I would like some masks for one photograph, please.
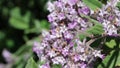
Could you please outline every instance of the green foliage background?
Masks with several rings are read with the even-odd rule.
[[[32,47],[34,41],[39,41],[40,37],[37,37],[41,35],[41,31],[44,30],[48,30],[49,28],[49,23],[47,21],[47,17],[48,13],[46,9],[46,5],[47,0],[0,0],[0,63],[3,63],[7,65],[11,64],[6,62],[2,55],[2,51],[5,49],[6,49],[11,52],[15,59],[16,59],[15,62],[12,63],[12,68],[24,68],[27,62],[27,59],[32,56],[33,56]],[[28,55],[28,58],[25,59],[25,56]]]

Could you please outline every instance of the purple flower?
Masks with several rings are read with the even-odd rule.
[[[74,46],[74,42],[70,42],[69,44],[70,48]]]
[[[80,8],[78,9],[78,13],[81,14],[81,13],[86,15],[90,14],[90,9],[89,8],[85,6],[85,7]]]
[[[103,18],[99,17],[97,17],[97,19],[99,22],[103,22]]]
[[[75,63],[76,62],[80,60],[80,56],[79,55],[75,55],[74,58]]]
[[[66,40],[70,40],[73,39],[73,35],[71,33],[66,31],[64,34],[64,36]]]
[[[71,11],[68,13],[72,14],[76,14],[78,13],[74,10],[76,9],[71,8],[70,7],[68,11]]]
[[[63,65],[67,62],[66,61],[62,56],[59,56],[52,59],[53,64],[59,64]]]
[[[110,19],[110,21],[114,19],[116,17],[112,15],[111,14],[108,18],[109,21]]]
[[[54,53],[56,52],[52,50],[48,52],[48,54],[50,57],[51,58],[56,56],[58,54]]]
[[[68,2],[71,6],[75,5],[78,1],[79,0],[69,0]]]
[[[61,20],[65,19],[65,17],[64,13],[59,13],[58,15],[58,19]]]
[[[41,46],[39,42],[34,42],[33,51],[37,53],[38,54],[42,54],[43,52],[44,47],[42,46]]]
[[[54,2],[55,6],[55,7],[62,8],[63,8],[63,6],[62,2],[58,1],[56,1]]]
[[[48,18],[49,22],[53,22],[54,20],[54,18],[52,16],[48,15]]]
[[[75,28],[77,26],[77,22],[72,22],[68,24],[68,28],[71,29]]]
[[[50,14],[49,13],[48,18],[49,22],[53,22],[58,18],[56,16],[58,15],[54,12]]]
[[[98,56],[103,60],[106,56],[103,54],[101,54],[101,56]]]
[[[62,54],[65,56],[67,56],[69,53],[69,49],[70,48],[66,47],[62,50]]]
[[[46,68],[50,68],[50,65],[57,64],[61,64],[63,68],[83,68],[92,67],[88,63],[92,64],[92,60],[93,62],[95,58],[100,57],[102,60],[104,57],[104,55],[100,53],[102,52],[100,50],[93,48],[90,46],[92,42],[91,41],[95,42],[92,40],[94,39],[89,40],[83,39],[83,41],[80,40],[79,37],[80,34],[90,34],[88,33],[87,33],[87,29],[88,29],[94,26],[95,24],[89,20],[90,19],[86,17],[82,17],[82,15],[86,15],[86,16],[90,17],[93,15],[95,15],[96,22],[97,21],[101,23],[98,23],[102,25],[104,29],[104,33],[111,36],[112,35],[117,35],[118,33],[118,28],[115,26],[120,26],[119,17],[120,11],[118,11],[118,9],[113,6],[110,6],[109,3],[104,7],[103,8],[98,10],[98,12],[93,11],[80,0],[56,0],[58,1],[49,2],[48,9],[50,12],[49,16],[48,14],[48,19],[51,25],[51,28],[49,32],[43,32],[43,39],[40,44],[35,42],[33,47],[33,51],[36,52],[41,62],[43,58],[44,61],[46,62],[44,63],[48,62],[48,65],[44,64],[44,65],[40,67]],[[109,7],[113,10],[108,10],[108,8]],[[89,62],[90,60],[91,62]]]
[[[87,68],[85,63],[83,63],[85,62],[81,63],[80,67],[83,68]]]
[[[2,53],[2,54],[6,61],[7,62],[9,63],[14,61],[13,55],[7,50],[5,48]]]
[[[52,2],[48,1],[47,6],[48,6],[47,10],[49,10],[51,12],[55,10],[55,6]]]
[[[0,64],[0,68],[6,68],[6,65],[1,63]]]

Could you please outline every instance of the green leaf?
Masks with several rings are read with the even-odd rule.
[[[59,64],[55,64],[51,67],[54,68],[61,68],[63,67]]]
[[[80,34],[79,36],[80,40],[82,40],[87,36],[84,34]]]
[[[32,46],[30,45],[24,45],[20,47],[14,54],[18,56],[19,56],[27,52],[32,52],[31,48],[32,50]]]
[[[85,14],[80,14],[81,17],[86,18],[92,23],[95,24],[100,24],[97,20],[93,19],[89,16],[83,15]]]
[[[26,14],[25,15],[21,15],[20,10],[17,6],[16,8],[12,9],[10,13],[10,17],[9,22],[11,26],[17,29],[21,29],[22,30],[30,28],[29,27],[30,13],[31,12],[26,12]]]
[[[105,43],[107,47],[111,48],[115,48],[114,47],[116,44],[115,40],[110,40],[112,41],[108,42]]]
[[[80,14],[80,16],[89,20],[91,24],[92,23],[95,25],[89,28],[90,29],[85,30],[85,32],[79,35],[80,40],[82,40],[86,37],[90,36],[91,35],[100,35],[104,33],[104,30],[103,25],[96,20],[95,20],[90,17],[83,14]]]
[[[98,24],[92,27],[85,31],[87,32],[87,33],[95,35],[100,35],[104,32],[103,28],[101,24]]]
[[[102,7],[102,3],[97,0],[82,0],[87,6],[93,10],[95,10]]]
[[[2,13],[4,16],[8,16],[9,12],[8,8],[7,7],[3,7],[2,12]]]
[[[41,27],[41,24],[39,20],[36,19],[34,20],[35,28],[39,29],[40,27],[41,29],[40,25]]]
[[[33,59],[34,58],[30,58],[27,63],[26,67],[24,68],[38,68],[38,67],[36,63]]]
[[[10,48],[12,48],[13,47],[15,43],[14,40],[10,39],[7,39],[6,41],[6,45]]]
[[[109,55],[108,54],[104,60],[103,60],[101,64],[99,64],[97,68],[115,68],[115,66],[120,66],[120,51],[118,50],[115,50],[111,51]]]
[[[48,30],[50,28],[50,24],[45,20],[40,20],[42,21],[35,19],[34,22],[34,27],[30,29],[25,30],[25,32],[26,34],[31,33],[41,33],[42,30]]]
[[[45,61],[38,61],[37,64],[41,65],[45,64]]]
[[[111,58],[114,51],[113,51],[109,54],[111,55],[106,56],[106,57],[98,67],[99,68],[103,68],[107,66],[108,61],[110,61],[110,57]],[[103,65],[102,66],[102,64],[103,64]]]
[[[22,64],[21,62],[20,64],[15,67],[18,68],[23,68],[24,66],[23,62]]]
[[[119,8],[120,11],[120,2],[118,2],[116,6]]]
[[[5,33],[1,31],[0,32],[0,40],[4,39],[5,37]]]
[[[45,20],[41,20],[43,21],[40,21],[41,26],[40,27],[45,29],[49,29],[50,28],[50,24]]]
[[[35,21],[34,19],[35,27],[36,28],[41,29],[39,28],[44,29],[49,29],[50,27],[50,25],[46,20],[42,20],[40,21],[36,19]]]
[[[81,16],[88,19],[91,23],[96,24],[94,26],[86,30],[87,33],[92,34],[99,35],[103,33],[104,32],[103,25],[101,24],[96,20],[95,20],[88,16],[81,14]]]
[[[119,53],[116,64],[114,65],[116,66],[120,66],[120,51],[118,51]],[[120,44],[119,45],[120,47]]]

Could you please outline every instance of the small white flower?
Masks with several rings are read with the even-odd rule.
[[[63,32],[67,31],[67,29],[65,25],[61,27],[60,28],[60,33],[65,33]]]
[[[55,52],[56,51],[51,50],[51,52],[50,50],[48,54],[50,57],[51,58],[57,55]]]
[[[103,24],[105,32],[106,33],[109,35],[116,34],[117,34],[117,29],[114,25],[110,23],[111,22],[106,20],[101,24]]]
[[[45,37],[50,33],[46,30],[42,30],[42,36]]]
[[[94,52],[92,52],[95,57],[101,57],[102,55],[100,50],[94,50]]]
[[[59,64],[59,63],[63,65],[67,62],[66,61],[62,56],[57,56],[59,57],[56,57],[53,59],[52,60],[54,64]]]
[[[34,42],[33,50],[34,52],[42,54],[43,52],[41,51],[45,48],[38,42]]]
[[[54,9],[55,11],[55,5],[50,1],[48,1],[47,6],[48,7],[47,10],[49,10],[51,13]]]
[[[53,64],[59,64],[59,61],[55,60],[57,59],[52,59]]]
[[[66,2],[67,4],[69,0],[59,0],[62,2],[66,4]]]
[[[77,5],[79,7],[84,6],[84,4],[80,1],[78,0]]]
[[[42,62],[45,62],[47,60],[45,56],[43,54],[40,58],[41,63]]]
[[[87,60],[87,55],[83,54],[81,55],[80,56],[80,60],[85,61]]]

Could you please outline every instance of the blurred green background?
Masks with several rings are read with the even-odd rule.
[[[7,62],[6,62],[4,57],[2,55],[3,50],[5,49],[9,51],[15,57],[13,58],[18,58],[14,61],[16,62],[11,62],[13,67],[18,68],[23,68],[26,63],[27,60],[24,60],[25,53],[29,55],[28,57],[32,57],[30,55],[33,55],[32,48],[33,42],[39,39],[41,37],[37,37],[41,35],[41,31],[43,30],[47,30],[49,27],[49,22],[48,24],[47,19],[48,11],[46,9],[46,4],[47,0],[0,0],[0,63],[3,64],[11,64]]]

